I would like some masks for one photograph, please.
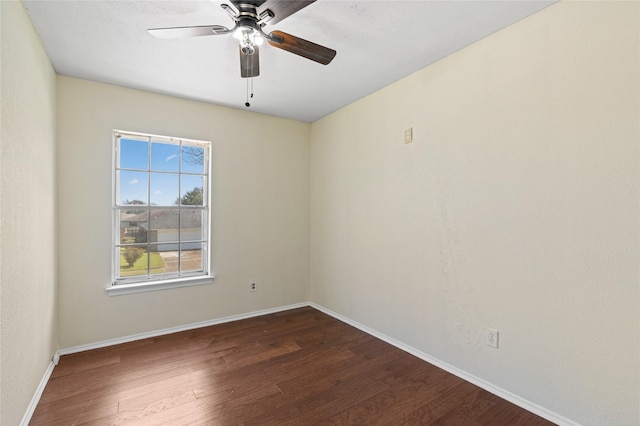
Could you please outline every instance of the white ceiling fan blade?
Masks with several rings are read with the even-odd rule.
[[[157,28],[149,29],[148,32],[155,37],[163,39],[172,39],[216,35],[225,34],[230,32],[233,30],[219,25],[209,25],[205,26],[172,27],[168,28]]]

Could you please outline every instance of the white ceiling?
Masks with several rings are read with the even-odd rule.
[[[325,66],[265,44],[260,51],[260,76],[254,79],[254,94],[250,109],[257,112],[312,122],[548,6],[554,1],[371,1],[319,0],[276,25],[266,25],[265,32],[277,29],[331,48],[338,52],[332,63]],[[232,20],[220,7],[221,1],[117,1],[23,0],[24,4],[56,71],[60,74],[244,109],[247,80],[240,77],[238,42],[230,35],[171,40],[156,39],[147,33],[147,28],[216,24],[232,27]]]

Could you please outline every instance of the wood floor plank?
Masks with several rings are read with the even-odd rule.
[[[551,423],[471,384],[338,320],[309,307],[305,307],[263,316],[191,330],[64,356],[54,370],[31,420],[31,425],[250,425],[353,424],[482,425],[547,425]]]
[[[54,426],[76,425],[118,414],[118,403],[103,404],[101,401],[91,401],[81,406],[77,406],[62,407],[48,413],[43,413],[37,417],[32,418],[30,425],[33,426],[45,425]]]
[[[62,400],[61,404],[69,404],[93,399],[97,396],[106,397],[152,383],[172,379],[176,377],[187,376],[192,372],[204,369],[210,369],[225,363],[218,357],[205,354],[194,357],[181,357],[166,363],[141,362],[139,367],[133,366],[124,367],[119,371],[113,371],[109,366],[110,375],[99,374],[97,377],[89,370],[82,374],[62,378],[57,378],[50,381],[47,386],[53,391],[43,393],[40,404],[45,404],[56,401]]]
[[[460,424],[474,424],[476,419],[470,418],[463,419],[458,410],[468,410],[468,407],[477,402],[480,396],[484,396],[486,392],[480,388],[472,386],[465,382],[461,382],[452,387],[449,391],[445,392],[421,405],[407,415],[402,416],[402,421],[406,424],[455,424],[456,420]],[[397,417],[388,417],[389,422],[396,421]],[[481,403],[477,405],[488,408],[489,404],[483,404]],[[511,404],[502,399],[500,403]],[[498,423],[490,422],[484,424],[500,424]],[[451,419],[452,423],[448,423]]]

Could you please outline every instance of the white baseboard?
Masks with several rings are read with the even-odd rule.
[[[448,372],[469,382],[522,408],[561,426],[581,426],[577,423],[557,414],[541,406],[490,383],[476,376],[377,331],[317,304],[312,302],[304,302],[295,304],[241,314],[195,323],[148,332],[58,350],[55,354],[36,391],[20,424],[22,426],[27,426],[32,416],[55,366],[61,356],[91,350],[153,337],[215,325],[284,311],[309,306],[363,331]]]
[[[375,330],[317,304],[310,301],[309,306],[363,331],[421,359],[485,390],[537,415],[561,426],[581,426],[581,425],[530,401],[492,384],[476,376],[458,368],[439,359],[414,348]]]
[[[297,308],[309,306],[308,302],[304,302],[295,304],[235,315],[174,327],[131,335],[88,344],[57,350],[56,357],[120,344],[184,331],[245,319],[284,311]]]
[[[33,415],[51,375],[55,366],[58,363],[52,360],[46,370],[38,386],[34,395],[31,400],[23,417],[20,423],[20,426],[28,426],[29,423]]]

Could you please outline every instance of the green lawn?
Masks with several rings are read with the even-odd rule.
[[[132,267],[130,267],[121,253],[120,259],[120,276],[123,277],[147,274],[147,254],[145,253],[136,261]],[[164,272],[165,266],[161,256],[156,252],[152,252],[150,260],[150,274],[156,274]],[[120,249],[122,254],[124,249]]]

